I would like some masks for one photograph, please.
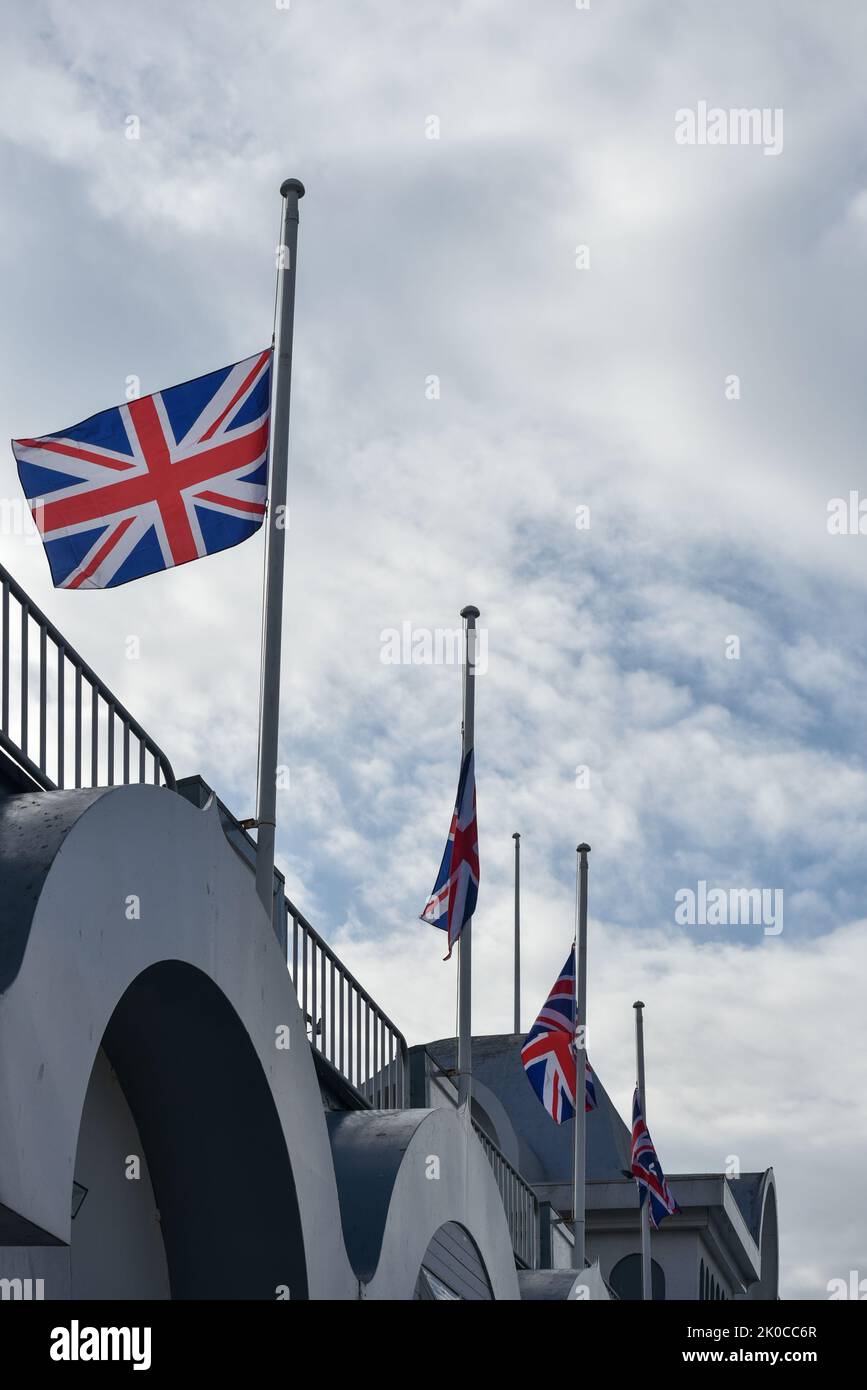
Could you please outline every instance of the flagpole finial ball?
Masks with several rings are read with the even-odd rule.
[[[461,616],[466,619],[473,618],[478,618],[480,615],[480,611],[475,605],[468,605],[461,609]]]
[[[580,854],[589,853],[591,849],[590,845],[586,843],[582,843],[577,846],[577,852]]]
[[[303,184],[300,180],[293,178],[285,179],[281,185],[280,190],[281,195],[285,197],[291,192],[295,192],[300,200],[305,194],[305,188]]]
[[[521,837],[520,832],[514,832],[512,836],[513,840],[519,841]]]
[[[638,1009],[643,1009],[645,1006],[643,1001],[638,1000],[633,1004],[633,1008]]]

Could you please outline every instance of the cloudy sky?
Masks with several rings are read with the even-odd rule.
[[[56,430],[123,399],[128,376],[152,391],[247,356],[270,341],[281,178],[302,177],[281,748],[292,786],[280,796],[279,856],[294,898],[414,1043],[453,1031],[455,968],[442,963],[442,937],[416,920],[439,864],[459,766],[460,672],[456,665],[384,664],[385,631],[454,629],[465,602],[480,606],[489,659],[477,686],[476,740],[482,881],[475,931],[475,1031],[511,1028],[511,831],[523,833],[525,1027],[569,949],[576,841],[590,841],[590,1055],[624,1115],[633,1088],[632,1000],[646,1000],[650,1123],[668,1171],[775,1168],[780,1191],[783,1295],[825,1298],[828,1279],[867,1272],[864,1202],[865,759],[867,536],[829,534],[828,501],[864,491],[867,186],[865,54],[867,11],[857,0],[733,0],[722,6],[672,0],[418,0],[409,7],[378,0],[214,0],[208,5],[57,0],[5,13],[0,162],[4,191],[0,408],[6,438]],[[42,551],[10,523],[1,558],[169,753],[178,775],[199,771],[240,816],[254,809],[262,541],[112,592],[53,592]],[[698,886],[782,890],[784,927],[678,925],[674,895]],[[678,111],[766,108],[775,143],[678,143]],[[18,496],[10,452],[0,460],[0,496]],[[126,659],[128,635],[140,637],[140,660]]]

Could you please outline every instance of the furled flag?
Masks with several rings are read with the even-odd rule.
[[[639,1186],[639,1205],[641,1206],[649,1193],[650,1200],[650,1220],[654,1229],[658,1229],[660,1222],[666,1217],[680,1210],[670,1190],[657,1156],[642,1113],[638,1088],[636,1087],[633,1100],[633,1118],[631,1164],[631,1171]]]
[[[21,483],[42,537],[55,588],[110,588],[239,544],[260,528],[265,514],[270,403],[271,349],[248,359],[166,390],[105,410],[62,432],[12,442]]]
[[[444,854],[434,888],[420,918],[448,933],[448,960],[466,922],[473,916],[477,900],[479,880],[478,838],[474,770],[474,754],[471,748],[463,759],[455,808]]]
[[[558,1125],[572,1118],[575,1113],[575,1097],[577,1084],[575,974],[575,950],[574,946],[542,1009],[524,1043],[521,1052],[526,1073],[539,1099]],[[585,1062],[585,1112],[596,1108],[597,1102],[593,1074],[589,1062]]]

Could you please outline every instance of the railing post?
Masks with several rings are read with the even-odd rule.
[[[75,672],[74,757],[74,776],[76,789],[82,785],[82,674],[80,666],[76,665]]]
[[[96,787],[99,783],[98,753],[99,745],[99,720],[98,691],[96,685],[91,684],[91,786]]]
[[[28,756],[29,676],[29,617],[28,606],[24,604],[21,611],[20,649],[21,655],[21,681],[20,704],[21,713],[20,722],[21,746],[24,756]]]
[[[538,1268],[543,1269],[553,1269],[552,1204],[548,1201],[540,1201],[538,1205],[538,1221],[539,1251]]]
[[[326,964],[326,958],[323,952],[321,963],[319,1016],[319,1049],[323,1055],[327,1055],[327,1043],[326,994],[327,981]]]
[[[57,758],[58,768],[57,785],[59,789],[63,789],[65,785],[65,659],[62,650],[57,646]]]
[[[309,941],[307,931],[303,930],[302,955],[302,995],[301,1002],[302,1012],[305,1018],[305,1028],[306,1026],[306,1019],[309,1014],[308,1003],[308,959]]]
[[[39,639],[39,766],[43,774],[47,774],[47,634],[44,628],[40,628]]]
[[[345,1071],[345,996],[347,983],[342,971],[339,976],[338,992],[339,996],[339,1023],[338,1027],[339,1043],[339,1070],[343,1075]]]
[[[330,996],[329,1019],[329,1034],[330,1038],[329,1053],[329,1060],[334,1066],[336,1054],[336,971],[334,961],[330,960]]]
[[[8,581],[4,577],[2,587],[2,648],[0,648],[0,726],[3,732],[8,734],[9,716],[9,685],[10,675],[9,648],[9,627],[10,597]]]
[[[107,701],[107,734],[108,764],[107,779],[109,787],[114,785],[115,767],[115,724],[114,705],[112,701]]]

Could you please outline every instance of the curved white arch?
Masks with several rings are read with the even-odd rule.
[[[361,1112],[329,1117],[344,1212],[363,1214],[364,1229],[360,1225],[346,1238],[359,1275],[363,1280],[363,1299],[411,1300],[422,1262],[435,1232],[451,1221],[463,1226],[474,1241],[490,1281],[494,1300],[520,1300],[520,1295],[511,1239],[500,1195],[490,1165],[463,1112],[440,1108],[426,1111],[389,1112]]]
[[[225,842],[214,804],[201,812],[173,791],[140,785],[114,788],[96,796],[71,825],[55,852],[33,909],[26,948],[16,976],[0,999],[0,1202],[66,1244],[70,1238],[70,1197],[80,1119],[93,1063],[114,1010],[131,985],[151,967],[172,960],[187,963],[212,981],[241,1023],[260,1062],[277,1113],[295,1181],[311,1298],[357,1298],[357,1285],[343,1244],[334,1174],[318,1085],[301,1014],[280,950],[256,893],[253,877]],[[62,811],[64,792],[41,797],[43,814]],[[278,1028],[290,1039],[289,1049],[276,1046]]]

